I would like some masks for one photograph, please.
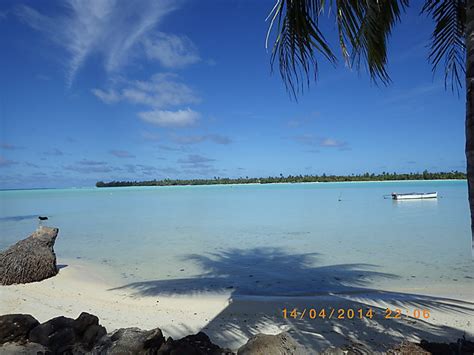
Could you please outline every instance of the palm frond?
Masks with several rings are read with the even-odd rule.
[[[340,41],[340,45],[346,60],[351,66],[355,66],[359,69],[364,62],[371,77],[375,82],[380,81],[385,84],[390,83],[390,78],[387,71],[387,41],[395,24],[400,21],[401,14],[409,4],[409,0],[334,0],[333,4],[336,8],[336,15]],[[350,56],[348,48],[350,45],[351,51]]]
[[[296,99],[298,93],[304,89],[305,85],[309,85],[310,78],[313,74],[316,81],[318,65],[317,54],[318,52],[331,62],[335,62],[336,58],[332,52],[324,36],[321,32],[318,26],[318,19],[324,0],[278,0],[269,16],[272,20],[269,29],[269,34],[277,20],[277,37],[274,44],[271,57],[272,69],[276,60],[278,60],[280,74],[287,88],[293,95]]]
[[[271,21],[267,35],[267,42],[274,25],[277,24],[277,34],[272,53],[271,60],[272,68],[278,60],[280,74],[287,88],[296,97],[297,93],[309,84],[311,73],[317,78],[317,55],[321,54],[332,63],[336,63],[336,58],[324,36],[320,31],[318,19],[326,6],[330,13],[335,13],[340,45],[344,59],[349,66],[355,66],[359,69],[364,62],[372,79],[387,84],[390,80],[386,69],[387,63],[387,41],[393,27],[400,19],[401,12],[408,6],[408,0],[278,0],[268,17]]]
[[[445,87],[450,83],[452,91],[462,88],[465,75],[465,59],[466,51],[465,42],[466,20],[466,0],[427,0],[421,12],[430,14],[435,23],[435,28],[432,35],[431,48],[429,58],[433,66],[434,73],[444,57],[444,71]]]

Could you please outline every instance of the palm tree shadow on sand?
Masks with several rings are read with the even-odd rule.
[[[328,347],[352,344],[356,349],[384,350],[387,346],[406,340],[454,341],[463,336],[463,329],[434,325],[424,320],[408,317],[405,313],[416,309],[429,311],[432,318],[440,313],[463,314],[464,319],[474,318],[474,304],[465,301],[406,293],[389,292],[368,287],[375,279],[397,279],[396,275],[376,271],[377,266],[369,264],[342,264],[326,266],[316,266],[318,253],[292,254],[278,248],[256,248],[252,249],[230,249],[222,252],[205,255],[186,255],[182,260],[195,262],[203,272],[198,276],[179,279],[135,282],[114,289],[130,289],[135,296],[165,296],[178,295],[199,296],[220,293],[229,295],[229,305],[213,318],[203,330],[219,345],[237,349],[248,337],[261,332],[277,333],[286,330],[301,344],[312,349],[322,350]],[[324,307],[328,316],[332,308],[336,310],[331,319],[311,318],[308,311],[313,308],[319,312]],[[386,307],[399,308],[404,312],[400,319],[385,319]],[[342,319],[337,318],[337,309],[351,309],[356,312],[355,319],[348,319],[347,315]],[[290,311],[297,307],[299,313],[296,319],[290,317],[284,318],[282,311],[286,307]],[[364,316],[370,307],[373,311],[373,319]],[[356,316],[359,309],[363,310],[364,317],[360,319]],[[179,329],[192,334],[197,329]],[[306,308],[307,314],[301,318],[301,313]],[[459,324],[465,328],[469,325]]]

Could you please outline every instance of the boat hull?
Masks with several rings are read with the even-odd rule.
[[[393,193],[391,197],[395,200],[408,200],[427,199],[436,199],[437,197],[437,192],[433,192],[429,193],[415,193],[401,194]]]

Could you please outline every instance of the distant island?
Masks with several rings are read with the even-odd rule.
[[[293,175],[272,177],[251,178],[247,177],[233,178],[225,178],[215,177],[212,179],[171,179],[140,181],[115,181],[107,182],[99,181],[95,184],[97,188],[108,187],[139,186],[173,186],[196,185],[242,184],[261,184],[284,183],[336,182],[367,181],[384,181],[407,180],[457,180],[466,179],[466,174],[458,171],[432,173],[426,170],[421,173],[411,173],[401,174],[393,173],[369,174],[369,173],[354,175],[328,175],[324,174],[320,175]]]

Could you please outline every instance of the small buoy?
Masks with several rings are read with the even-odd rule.
[[[38,216],[38,218],[41,222],[42,221],[48,220],[48,217],[44,216]]]

